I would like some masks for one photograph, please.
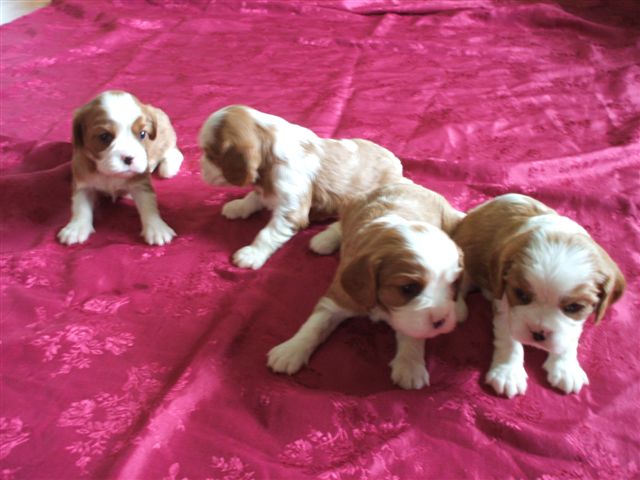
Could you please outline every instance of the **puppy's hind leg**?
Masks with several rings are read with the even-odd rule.
[[[307,364],[310,356],[315,350],[335,329],[342,321],[352,315],[352,313],[340,307],[328,297],[322,297],[314,309],[312,314],[293,337],[270,350],[268,354],[268,360],[267,364],[274,372],[292,374],[296,373],[303,365]]]
[[[321,255],[328,255],[336,251],[340,246],[342,238],[342,231],[340,222],[334,222],[321,232],[313,236],[309,245],[311,250]]]

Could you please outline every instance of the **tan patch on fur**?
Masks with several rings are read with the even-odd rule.
[[[403,237],[396,230],[382,222],[372,222],[384,215],[395,214],[410,221],[426,222],[442,229],[446,217],[460,215],[442,196],[406,180],[403,182],[379,188],[344,205],[341,211],[342,239],[340,263],[327,295],[338,304],[352,311],[364,314],[377,305],[387,309],[404,305],[413,298],[402,293],[402,286],[416,281],[423,288],[429,280],[424,266],[414,260]]]
[[[578,286],[567,295],[561,299],[559,307],[562,308],[575,303],[583,305],[583,309],[578,312],[572,313],[565,312],[565,315],[576,320],[581,320],[589,316],[594,310],[599,300],[598,289],[596,285],[590,283],[588,284],[583,284]]]
[[[219,168],[227,181],[234,185],[243,186],[254,184],[261,189],[264,195],[270,196],[274,193],[274,188],[271,170],[277,160],[273,152],[274,137],[271,131],[262,127],[256,123],[243,106],[231,106],[208,137],[208,143],[202,146],[207,160]]]
[[[343,204],[357,195],[368,192],[373,189],[384,185],[394,183],[402,179],[402,166],[399,160],[388,150],[372,142],[362,139],[352,139],[353,144],[357,146],[357,150],[353,152],[340,141],[326,139],[321,141],[321,152],[310,144],[307,149],[320,157],[321,164],[320,169],[313,185],[311,219],[320,219],[335,216]]]
[[[108,133],[114,137],[118,135],[117,126],[109,117],[101,104],[101,98],[106,91],[75,111],[72,124],[72,142],[73,146],[72,163],[73,191],[78,183],[98,173],[95,163],[98,155],[110,145],[103,142],[99,138],[102,133]],[[175,144],[176,136],[168,118],[164,112],[149,105],[142,105],[136,97],[132,95],[134,101],[140,105],[144,112],[154,111],[158,116],[158,120],[140,117],[134,123],[132,129],[137,135],[143,128],[153,131],[154,138],[158,138],[159,142],[148,141],[143,143],[148,155],[157,163],[162,157],[160,153],[165,154],[167,144]],[[148,171],[131,177],[126,182],[127,188],[138,188],[153,192]],[[127,92],[117,91],[109,91],[110,95],[123,95]]]
[[[177,142],[177,136],[175,131],[167,114],[161,109],[148,104],[140,104],[144,114],[144,118],[139,118],[134,127],[134,132],[137,136],[143,129],[147,131],[148,135],[142,142],[147,153],[150,171],[154,171],[159,163],[163,160],[168,150],[176,146]]]
[[[516,236],[516,232],[532,217],[543,214],[554,212],[532,198],[530,203],[498,201],[489,201],[471,210],[454,230],[452,238],[464,252],[465,266],[467,272],[475,283],[482,288],[491,291],[496,298],[500,298],[504,291],[504,276],[516,255],[520,254],[530,239],[528,235]]]
[[[523,270],[526,264],[536,260],[525,257],[524,250],[530,245],[533,232],[516,233],[531,217],[555,212],[540,202],[530,198],[530,203],[495,201],[489,201],[470,211],[454,232],[453,239],[464,250],[466,270],[474,282],[484,289],[490,290],[495,298],[500,298],[506,290],[510,304],[515,306],[519,302],[514,293],[515,288],[521,288],[527,293],[531,293],[523,278]],[[595,308],[596,324],[601,320],[607,309],[621,297],[626,287],[626,282],[618,266],[596,242],[586,235],[557,232],[549,232],[546,236],[547,241],[573,244],[589,251],[596,269],[594,284],[598,298]],[[593,300],[592,293],[585,293],[592,287],[580,286],[581,292],[576,294],[577,303]],[[564,299],[559,308],[573,302]]]
[[[95,162],[99,153],[108,148],[109,144],[106,144],[99,139],[100,135],[106,133],[114,137],[118,134],[116,125],[107,115],[105,111],[100,105],[100,98],[95,98],[87,104],[81,107],[74,112],[72,131],[72,142],[73,146],[72,169],[74,177],[78,180],[96,172]]]
[[[391,152],[369,141],[357,139],[351,141],[358,151],[353,152],[340,141],[329,139],[318,139],[318,144],[308,143],[301,145],[306,154],[319,156],[320,168],[310,190],[301,196],[299,211],[289,213],[287,219],[300,228],[305,228],[310,221],[335,217],[342,205],[356,196],[385,184],[402,181],[402,164]],[[232,184],[242,186],[254,184],[264,196],[269,197],[276,193],[273,181],[273,168],[282,161],[273,154],[274,132],[257,124],[243,105],[228,106],[222,117],[205,138],[206,144],[202,145],[205,159],[219,168],[227,181]]]

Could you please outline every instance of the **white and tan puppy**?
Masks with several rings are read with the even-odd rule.
[[[402,177],[402,164],[391,152],[369,141],[357,139],[351,140],[321,139],[309,129],[290,123],[279,117],[263,113],[249,107],[236,105],[226,107],[212,114],[201,128],[199,142],[202,149],[201,168],[203,180],[212,185],[254,186],[254,190],[241,199],[233,200],[224,205],[221,214],[230,219],[245,218],[265,207],[272,210],[271,221],[259,233],[252,244],[239,249],[233,256],[233,262],[239,267],[257,269],[281,246],[299,230],[307,227],[309,219],[335,216],[343,203],[358,194],[366,192],[385,184],[399,181]]]
[[[162,245],[170,242],[176,233],[161,219],[158,211],[155,193],[151,184],[150,174],[157,166],[160,176],[171,177],[177,173],[183,160],[183,156],[176,146],[176,135],[167,115],[161,110],[150,105],[144,105],[133,95],[120,91],[108,91],[101,94],[75,112],[73,121],[72,192],[72,216],[69,222],[58,234],[59,241],[68,245],[85,242],[93,231],[93,208],[97,192],[107,193],[113,197],[128,194],[132,196],[141,218],[143,236],[148,244]]]
[[[375,320],[385,320],[396,332],[397,352],[390,364],[392,381],[405,389],[418,389],[430,383],[424,360],[424,340],[452,331],[466,310],[462,296],[456,304],[456,285],[463,270],[462,253],[446,233],[451,231],[464,215],[452,207],[442,196],[405,180],[401,183],[385,186],[354,200],[343,208],[340,221],[317,235],[314,243],[321,246],[318,253],[329,253],[328,244],[337,247],[341,242],[340,262],[332,283],[309,318],[292,338],[272,349],[268,355],[268,366],[276,372],[294,374],[304,365],[315,350],[344,319],[366,314]]]
[[[567,393],[578,392],[589,381],[577,358],[578,343],[585,321],[593,313],[598,324],[608,308],[621,297],[625,287],[625,280],[618,267],[581,226],[568,218],[560,215],[540,202],[524,195],[510,194],[495,198],[471,210],[454,232],[453,238],[465,254],[465,274],[462,289],[463,294],[475,285],[480,287],[486,297],[492,300],[494,313],[494,356],[486,380],[497,392],[510,398],[527,390],[527,375],[524,368],[523,343],[548,351],[548,356],[543,366],[550,384]]]

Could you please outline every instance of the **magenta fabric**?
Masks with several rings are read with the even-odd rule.
[[[640,3],[633,1],[522,2],[506,0],[411,0],[81,1],[63,0],[1,28],[2,136],[1,368],[0,471],[1,479],[261,479],[592,478],[609,479],[640,478],[640,337],[638,279],[640,264]],[[230,254],[251,240],[268,219],[266,211],[245,221],[229,221],[219,215],[223,203],[242,194],[240,189],[210,188],[199,178],[197,132],[209,113],[229,103],[244,103],[310,128],[323,136],[369,138],[399,155],[410,178],[445,195],[457,208],[466,209],[499,193],[528,193],[581,223],[611,254],[628,278],[628,291],[598,327],[588,322],[578,355],[592,383],[578,395],[564,395],[546,383],[543,352],[527,349],[528,392],[512,400],[498,397],[482,382],[492,354],[491,306],[476,293],[469,297],[470,318],[452,333],[427,342],[426,360],[433,385],[418,391],[404,391],[391,384],[388,364],[395,351],[391,328],[360,318],[348,321],[313,355],[309,367],[292,377],[272,374],[265,366],[267,350],[294,334],[327,287],[337,266],[338,256],[320,257],[308,251],[309,238],[323,227],[317,224],[293,238],[257,272],[231,266]],[[71,118],[73,110],[104,89],[124,89],[169,112],[187,161],[176,179],[154,180],[163,217],[179,234],[170,246],[152,247],[143,243],[137,214],[130,200],[103,201],[96,212],[95,233],[83,246],[59,246],[54,235],[69,219]]]

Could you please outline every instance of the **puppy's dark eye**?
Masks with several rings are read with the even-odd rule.
[[[582,304],[576,303],[572,303],[563,307],[563,312],[569,314],[574,314],[579,312],[583,310],[584,306]]]
[[[523,305],[529,304],[532,300],[531,295],[520,288],[516,288],[515,290],[514,288],[514,293],[519,302]]]
[[[109,145],[112,141],[114,137],[113,136],[113,135],[107,132],[104,132],[99,135],[99,137],[100,141],[105,145]]]
[[[418,295],[422,290],[422,286],[419,283],[415,282],[411,282],[400,287],[402,293],[408,297],[414,297]]]
[[[145,139],[147,135],[147,132],[145,130],[141,130],[143,131],[140,131],[139,136],[140,139]]]

